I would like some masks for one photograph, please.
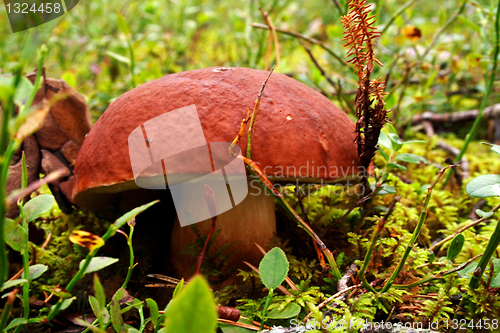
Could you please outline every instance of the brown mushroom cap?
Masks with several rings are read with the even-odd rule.
[[[116,193],[139,189],[135,183],[128,150],[128,137],[134,129],[149,120],[170,111],[194,104],[198,112],[206,142],[231,142],[236,136],[248,109],[253,109],[256,97],[269,72],[245,68],[205,68],[170,75],[144,84],[122,95],[111,104],[86,137],[77,157],[74,173],[73,199],[77,203],[92,210],[104,212],[113,208],[131,209],[124,206],[125,199],[117,199]],[[253,158],[271,181],[288,182],[292,181],[333,183],[359,177],[357,149],[355,143],[354,124],[345,113],[316,91],[285,75],[274,73],[271,77],[264,91],[252,141]],[[245,155],[247,143],[246,135],[238,143]]]

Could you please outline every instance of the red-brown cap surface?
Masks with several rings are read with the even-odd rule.
[[[248,108],[252,110],[258,93],[269,72],[245,68],[207,68],[168,75],[144,84],[122,95],[111,104],[86,137],[75,164],[73,195],[75,202],[85,207],[96,210],[111,209],[110,200],[114,193],[137,189],[132,170],[128,147],[128,137],[133,130],[145,122],[164,113],[194,104],[197,110],[206,142],[232,142],[236,136]],[[330,183],[359,178],[357,148],[354,142],[354,124],[345,113],[316,91],[285,75],[274,73],[270,78],[263,93],[252,141],[253,158],[271,181],[288,182],[293,181]],[[246,131],[238,144],[246,154]],[[116,207],[124,205],[115,198],[112,204]]]

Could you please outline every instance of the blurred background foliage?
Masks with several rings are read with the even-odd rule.
[[[276,28],[311,37],[322,43],[343,60],[346,51],[343,46],[340,16],[343,12],[343,0],[336,7],[335,0],[307,1],[275,0],[271,1],[159,0],[134,1],[128,0],[82,1],[71,11],[56,22],[12,35],[4,7],[0,7],[0,67],[3,73],[10,73],[24,50],[29,60],[27,69],[35,69],[33,42],[33,36],[40,33],[39,40],[46,40],[49,51],[45,64],[47,76],[63,78],[87,98],[95,121],[115,98],[133,87],[129,66],[130,60],[126,36],[118,26],[116,10],[120,11],[129,27],[135,65],[134,72],[136,85],[176,72],[211,66],[241,66],[265,69],[269,31],[251,26],[254,23],[265,24],[258,7],[268,13]],[[467,1],[464,9],[449,26],[442,30],[461,5],[462,1],[398,0],[373,1],[377,15],[377,26],[384,31],[377,46],[376,55],[386,66],[376,67],[373,76],[388,79],[387,107],[394,109],[391,116],[397,125],[405,123],[413,114],[424,111],[444,112],[476,108],[484,90],[484,72],[491,59],[495,3],[485,0]],[[338,93],[315,66],[296,37],[278,32],[281,63],[277,71],[291,76],[319,90],[347,111],[355,96],[356,77],[351,68],[317,45],[301,41],[309,48],[329,78],[340,87],[344,97],[339,98]],[[424,57],[420,59],[434,39],[439,34],[434,45]],[[271,54],[271,62],[276,58],[274,48]],[[497,94],[492,94],[492,98],[498,100]]]

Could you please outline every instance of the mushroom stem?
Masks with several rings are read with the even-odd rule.
[[[215,229],[221,229],[208,252],[213,255],[214,250],[220,249],[225,245],[231,245],[224,255],[230,255],[225,267],[232,268],[242,266],[242,262],[246,261],[257,265],[263,256],[254,243],[264,246],[276,231],[276,223],[274,203],[274,198],[255,182],[249,181],[248,194],[244,200],[233,208],[217,216]],[[187,277],[191,275],[192,269],[196,264],[196,256],[185,253],[186,247],[196,241],[196,235],[190,226],[181,227],[177,217],[173,227],[171,242],[171,263],[180,276]],[[195,224],[205,238],[211,226],[211,220],[209,219]],[[237,249],[237,256],[230,257],[233,249]]]

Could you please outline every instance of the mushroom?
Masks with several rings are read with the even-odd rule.
[[[219,68],[194,70],[170,75],[144,84],[122,95],[111,104],[88,134],[78,154],[74,171],[73,199],[78,205],[99,213],[114,216],[161,195],[168,201],[164,191],[141,189],[136,183],[132,169],[128,143],[130,134],[147,121],[164,114],[191,105],[195,105],[206,142],[232,142],[238,133],[248,109],[253,109],[255,99],[269,72],[245,68]],[[354,124],[346,114],[318,92],[285,75],[273,73],[265,88],[256,121],[252,142],[252,158],[271,181],[282,184],[317,183],[328,184],[360,180],[359,160],[355,143]],[[257,264],[261,256],[254,243],[264,246],[276,230],[274,199],[253,180],[248,178],[248,196],[233,208],[217,216],[216,228],[221,230],[210,249],[219,249],[225,244],[236,242],[235,253],[229,263],[237,264],[244,260]],[[180,272],[187,274],[188,268],[195,265],[196,259],[182,252],[185,246],[197,239],[190,227],[181,227],[176,220],[172,231],[170,248],[172,265]],[[206,234],[211,224],[210,219],[196,224],[200,231]],[[247,139],[244,135],[238,143],[244,155],[247,147]],[[149,177],[165,177],[161,172],[150,172]]]

